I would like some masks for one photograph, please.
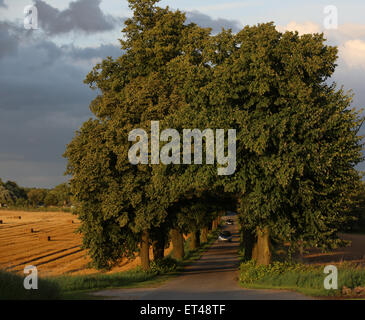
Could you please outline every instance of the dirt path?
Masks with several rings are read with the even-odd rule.
[[[238,284],[238,268],[239,262],[237,253],[239,244],[239,235],[237,229],[237,224],[224,227],[233,233],[233,239],[232,243],[223,243],[215,242],[199,260],[186,268],[182,274],[157,288],[120,289],[104,290],[93,293],[93,295],[105,297],[109,299],[134,300],[239,300],[263,300],[268,299],[272,300],[289,299],[289,300],[310,299],[310,298],[295,292],[272,290],[254,290],[242,289]]]

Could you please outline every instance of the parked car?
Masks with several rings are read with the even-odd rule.
[[[227,219],[226,222],[227,225],[233,225],[234,223],[235,222],[231,219]]]
[[[223,231],[219,234],[218,241],[222,241],[224,242],[226,241],[231,242],[232,240],[232,236],[230,232],[228,231]]]

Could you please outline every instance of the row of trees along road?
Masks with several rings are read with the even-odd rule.
[[[337,231],[351,219],[349,212],[355,204],[354,197],[360,185],[360,177],[354,166],[362,160],[361,145],[357,132],[362,120],[359,114],[349,108],[351,99],[346,93],[326,81],[334,72],[338,48],[326,45],[322,34],[309,34],[301,36],[292,32],[279,33],[272,22],[245,27],[235,35],[229,29],[212,36],[211,30],[186,21],[183,12],[158,7],[155,0],[130,0],[129,4],[134,13],[132,18],[126,20],[121,43],[122,55],[116,59],[109,57],[96,65],[87,76],[85,83],[98,90],[98,95],[90,106],[94,117],[85,122],[68,146],[64,156],[68,158],[67,173],[72,175],[71,184],[72,192],[79,203],[77,213],[82,222],[83,243],[98,268],[108,268],[139,251],[144,269],[149,269],[149,247],[153,245],[155,258],[161,258],[169,238],[173,241],[175,258],[182,258],[182,233],[192,233],[193,245],[197,245],[198,233],[204,234],[218,213],[234,207],[238,212],[246,258],[253,258],[264,265],[270,262],[270,239],[290,242],[293,246],[304,241],[312,245],[326,247],[338,244]],[[129,132],[138,127],[150,133],[150,120],[160,120],[160,129],[173,128],[181,132],[185,128],[237,129],[237,171],[231,176],[217,176],[217,165],[144,165],[131,165],[128,159],[128,151],[132,144],[128,139]]]

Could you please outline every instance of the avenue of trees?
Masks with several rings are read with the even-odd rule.
[[[238,211],[245,257],[261,264],[271,263],[271,241],[291,242],[293,250],[302,243],[327,249],[340,243],[336,233],[353,220],[351,212],[357,205],[359,191],[362,187],[360,174],[353,167],[362,160],[361,138],[357,134],[362,121],[361,115],[350,108],[351,96],[327,81],[336,68],[337,48],[326,45],[322,34],[308,34],[300,36],[295,32],[278,32],[272,22],[246,27],[235,35],[229,29],[212,36],[211,30],[186,21],[183,12],[158,7],[155,0],[128,0],[134,15],[126,20],[121,43],[121,56],[115,59],[109,57],[96,65],[84,81],[99,94],[89,107],[94,116],[86,121],[66,148],[65,156],[68,160],[67,173],[71,175],[71,191],[78,203],[76,211],[82,223],[83,245],[87,249],[96,267],[109,268],[139,251],[143,269],[149,270],[149,249],[152,245],[155,260],[163,258],[163,250],[172,240],[174,258],[183,258],[183,234],[190,234],[192,248],[198,246],[200,239],[205,239],[208,230],[216,226],[218,216],[227,210]],[[218,164],[182,164],[178,165],[148,164],[132,165],[128,159],[128,151],[133,144],[127,139],[130,132],[137,128],[150,132],[150,123],[155,120],[160,122],[160,130],[173,128],[180,132],[185,128],[237,129],[237,166],[234,175],[217,176]],[[168,141],[159,145],[169,147]]]

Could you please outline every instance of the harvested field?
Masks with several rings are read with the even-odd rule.
[[[33,265],[37,267],[40,276],[48,276],[68,274],[88,274],[97,273],[97,270],[86,268],[90,258],[86,256],[86,251],[81,249],[82,238],[80,234],[76,234],[75,231],[80,224],[77,218],[70,213],[60,212],[29,212],[0,210],[0,217],[1,222],[0,227],[0,269],[4,269],[17,272],[22,273],[26,265]],[[139,257],[133,261],[126,261],[109,272],[118,272],[128,270],[135,267],[139,264]],[[171,251],[167,248],[167,252]]]

